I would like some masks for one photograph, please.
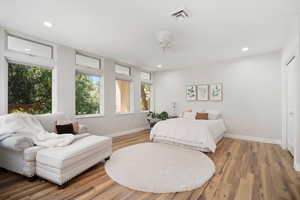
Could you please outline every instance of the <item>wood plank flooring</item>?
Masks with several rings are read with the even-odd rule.
[[[100,163],[78,177],[72,180],[70,184],[66,189],[60,190],[54,185],[42,180],[38,180],[31,182],[19,175],[2,170],[0,170],[0,199],[44,200],[108,200],[112,199],[121,200],[186,200],[184,199],[215,200],[273,200],[281,199],[288,200],[300,200],[300,173],[296,173],[293,168],[292,158],[288,152],[283,150],[277,145],[252,142],[225,138],[218,145],[217,152],[207,154],[215,162],[216,168],[216,172],[212,179],[200,188],[193,191],[179,193],[161,194],[146,193],[132,190],[122,186],[111,180],[106,174],[102,163]],[[113,139],[113,151],[126,146],[149,141],[149,131],[143,131],[130,135],[117,137]]]

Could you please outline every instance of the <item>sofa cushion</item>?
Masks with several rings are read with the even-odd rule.
[[[25,149],[23,153],[24,153],[24,160],[28,162],[32,161],[35,162],[37,153],[39,151],[46,148],[47,147],[38,146],[35,146]]]
[[[62,169],[58,169],[38,162],[36,164],[36,171],[37,175],[52,182],[60,185],[66,182],[77,175],[81,173],[92,166],[98,163],[105,158],[111,155],[111,147],[107,147],[103,149],[98,151],[93,152],[92,154],[80,160],[74,164],[68,167]]]
[[[68,116],[66,114],[62,113],[52,113],[54,114],[49,114],[35,115],[35,118],[39,120],[41,124],[44,128],[46,131],[51,132],[56,132],[55,128],[56,122],[57,121],[65,121],[70,120]]]
[[[48,148],[40,151],[37,154],[37,159],[36,157],[37,162],[59,169],[63,169],[74,164],[87,157],[93,155],[93,153],[100,150],[108,147],[111,148],[112,144],[112,140],[108,137],[91,135],[77,140],[70,145],[63,147]]]

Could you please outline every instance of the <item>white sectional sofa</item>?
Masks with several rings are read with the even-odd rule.
[[[31,146],[24,149],[17,149],[9,148],[2,142],[0,142],[0,167],[18,173],[27,177],[32,177],[37,175],[59,185],[62,185],[72,178],[104,159],[108,159],[112,152],[112,140],[108,137],[90,135],[74,141],[72,144],[64,147],[47,148],[39,146]],[[65,114],[61,113],[56,114],[35,115],[35,117],[39,120],[44,128],[49,132],[55,132],[55,120],[70,120]],[[81,127],[80,133],[86,133],[87,131],[86,127]]]
[[[9,170],[27,177],[30,178],[35,176],[36,162],[35,163],[36,157],[36,153],[40,150],[45,148],[36,146],[30,147],[22,151],[18,151],[10,149],[7,148],[2,146],[0,142],[0,167]]]
[[[27,148],[21,149],[16,149],[12,147],[10,149],[10,145],[5,143],[3,140],[0,144],[0,167],[17,173],[23,175],[27,177],[32,177],[36,175],[35,170],[36,172],[36,153],[40,150],[45,148],[43,147],[32,146]],[[61,113],[57,113],[53,114],[37,115],[35,116],[41,123],[46,130],[50,132],[55,132],[55,120],[70,120],[65,114]],[[9,140],[18,140],[14,137]]]

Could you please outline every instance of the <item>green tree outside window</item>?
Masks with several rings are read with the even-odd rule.
[[[9,63],[8,66],[8,113],[19,112],[23,112],[33,114],[37,114],[52,113],[52,70],[34,66],[21,64]],[[92,114],[96,114],[100,113],[100,96],[101,76],[93,76],[81,73],[76,73],[76,115]]]
[[[8,65],[8,113],[17,112],[24,112],[32,114],[37,114],[50,113],[52,110],[52,70],[27,65],[10,63]]]
[[[100,112],[100,95],[101,81],[101,77],[99,76],[95,76],[77,72],[76,75],[76,115],[97,114],[101,113]]]

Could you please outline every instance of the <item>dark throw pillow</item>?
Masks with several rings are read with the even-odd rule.
[[[57,134],[74,134],[73,124],[71,122],[70,124],[60,125],[56,125],[56,128]]]

